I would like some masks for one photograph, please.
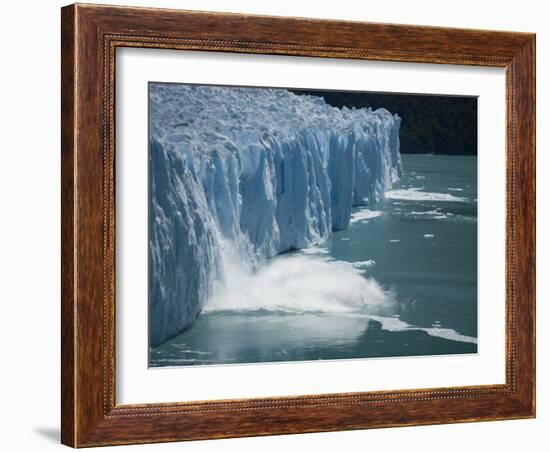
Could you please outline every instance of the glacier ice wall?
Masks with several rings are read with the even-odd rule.
[[[268,258],[286,251],[307,247],[325,240],[333,231],[348,227],[353,206],[376,203],[400,176],[399,129],[401,119],[385,110],[334,108],[319,97],[298,95],[283,89],[223,87],[151,83],[149,89],[149,248],[150,345],[155,346],[189,326],[227,273],[224,268],[237,262],[253,270]]]

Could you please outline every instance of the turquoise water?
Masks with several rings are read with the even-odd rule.
[[[329,240],[312,248],[275,257],[257,274],[244,276],[241,284],[208,306],[189,329],[150,351],[150,367],[308,360],[477,353],[477,158],[469,156],[403,155],[403,177],[382,203],[354,210],[351,225],[345,230],[335,232]]]

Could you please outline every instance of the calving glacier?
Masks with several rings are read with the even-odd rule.
[[[240,265],[247,271],[255,271],[269,258],[286,251],[305,248],[326,240],[332,231],[345,229],[349,224],[353,207],[377,203],[401,175],[401,159],[399,151],[400,118],[384,110],[335,108],[329,105],[321,97],[298,95],[283,89],[200,86],[152,83],[149,87],[149,166],[150,188],[149,211],[149,251],[150,345],[155,346],[189,326],[199,314],[220,284],[227,278],[229,266]]]

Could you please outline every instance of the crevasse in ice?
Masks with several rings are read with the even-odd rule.
[[[154,346],[190,326],[212,294],[216,284],[224,283],[224,266],[237,262],[253,271],[267,259],[283,252],[307,247],[325,240],[333,231],[348,227],[353,207],[377,202],[400,176],[399,130],[400,118],[384,110],[336,108],[329,105],[321,97],[298,95],[284,89],[248,88],[152,83],[149,87],[149,321],[150,345]]]

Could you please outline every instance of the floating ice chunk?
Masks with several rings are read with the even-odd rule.
[[[438,327],[424,328],[414,326],[407,323],[396,317],[388,317],[368,315],[367,317],[380,323],[383,330],[392,332],[407,331],[412,331],[417,330],[425,332],[431,336],[459,342],[464,342],[477,344],[477,338],[461,334],[454,329]]]
[[[377,211],[365,209],[362,209],[351,214],[350,223],[362,222],[363,221],[381,216],[384,213],[381,211]]]
[[[303,254],[311,255],[320,254],[328,254],[329,250],[325,248],[319,247],[308,247],[310,248],[305,248],[299,251]]]
[[[439,337],[445,339],[460,342],[472,343],[477,344],[478,341],[477,338],[461,334],[453,329],[437,327],[429,328],[422,329],[426,332],[431,336],[435,337]]]
[[[459,197],[446,193],[424,192],[419,188],[411,188],[407,189],[399,189],[387,191],[384,196],[388,199],[396,199],[412,201],[438,201],[461,202],[465,202],[468,200],[463,197]]]
[[[359,269],[364,269],[372,266],[375,265],[375,261],[373,260],[367,260],[363,261],[357,261],[352,263],[353,267]]]
[[[412,211],[411,210],[410,215],[419,216],[429,216],[433,218],[434,219],[446,219],[447,215],[451,215],[453,214],[449,214],[442,213],[440,208],[437,208],[432,210],[426,211]]]
[[[431,215],[429,216],[437,215],[441,214],[441,209],[437,208],[437,209],[426,211],[411,211],[410,214],[415,215]]]

